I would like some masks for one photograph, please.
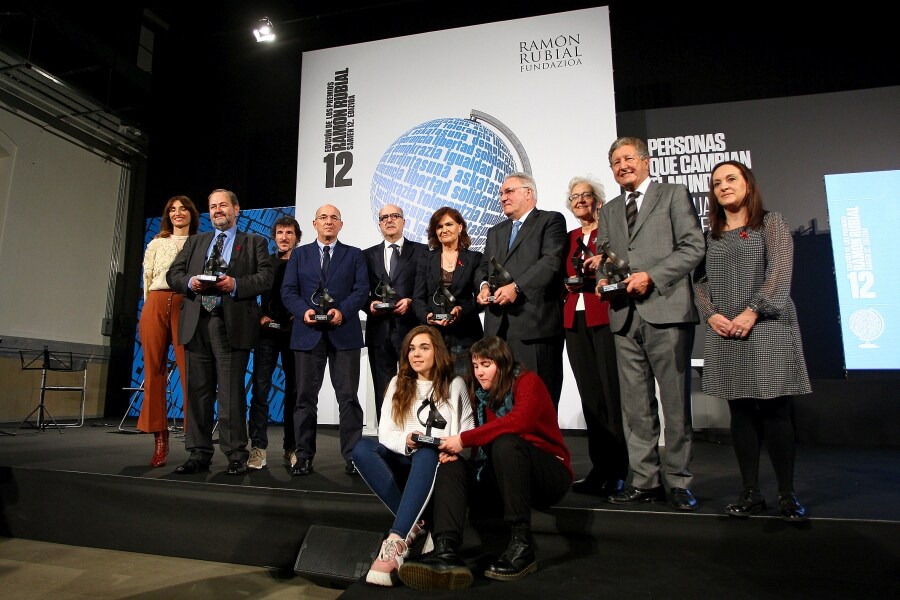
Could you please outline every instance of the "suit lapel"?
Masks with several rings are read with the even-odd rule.
[[[521,225],[514,241],[508,252],[509,255],[518,248],[522,240],[528,237],[535,226],[536,221],[542,213],[541,209],[534,208],[525,221]],[[512,220],[509,220],[510,235],[512,228]]]
[[[376,256],[374,257],[376,265],[376,274],[379,280],[387,275],[387,270],[385,266],[384,254],[386,249],[387,244],[383,241],[377,248]]]
[[[631,238],[633,238],[638,232],[658,203],[659,197],[659,187],[655,183],[651,182],[647,190],[647,192],[642,202],[636,219]]]
[[[246,242],[246,234],[237,230],[232,248],[229,264],[229,272],[236,263],[236,261],[240,260],[244,251],[244,247]]]
[[[408,239],[404,238],[404,243],[398,261],[397,273],[392,273],[391,276],[392,280],[396,281],[409,262],[414,248],[412,244]]]
[[[198,234],[197,235],[197,242],[194,248],[194,254],[191,258],[189,263],[192,268],[197,270],[198,273],[202,273],[206,263],[208,252],[214,236],[216,232],[214,231]]]

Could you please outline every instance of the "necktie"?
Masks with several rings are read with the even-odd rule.
[[[207,262],[204,269],[204,274],[211,275],[216,275],[218,266],[222,263],[222,253],[226,234],[222,231],[216,239],[210,258]],[[214,295],[202,295],[201,300],[202,306],[209,312],[215,309],[218,303],[218,296]]]
[[[510,236],[508,248],[511,248],[516,237],[519,229],[521,225],[521,221],[514,221],[512,227],[511,235]]]
[[[330,262],[330,246],[323,246],[322,272],[323,278],[327,275],[328,270]]]
[[[393,280],[396,275],[399,259],[399,248],[397,244],[390,244],[390,248],[392,249],[392,253],[390,258],[389,269],[389,277]]]
[[[638,211],[636,200],[640,195],[640,192],[632,192],[628,194],[626,208],[626,218],[629,234],[631,234],[635,223]]]

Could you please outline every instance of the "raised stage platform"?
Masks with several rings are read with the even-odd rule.
[[[569,493],[557,507],[534,515],[541,571],[518,582],[496,583],[479,576],[466,596],[534,598],[564,594],[580,598],[616,593],[651,597],[711,597],[900,597],[900,448],[798,446],[796,489],[813,518],[803,526],[783,523],[774,508],[745,522],[722,515],[723,509],[741,486],[730,444],[699,439],[695,444],[693,491],[702,505],[696,513],[676,513],[660,503],[618,508],[593,497]],[[180,477],[172,472],[186,457],[180,436],[173,432],[169,465],[151,470],[152,435],[121,432],[114,423],[95,419],[78,428],[19,429],[14,436],[0,434],[0,532],[2,536],[266,567],[291,573],[305,535],[312,525],[384,532],[392,518],[360,478],[344,474],[334,426],[320,428],[314,475],[293,479],[281,462],[281,426],[270,425],[269,465],[261,471],[238,477],[225,475],[226,458],[218,453],[209,473]],[[491,554],[501,552],[507,541],[487,528],[467,531],[465,555],[477,572]],[[581,432],[566,432],[578,476],[588,469],[586,440]],[[355,582],[341,596],[352,600],[387,593],[410,598],[414,591],[402,588],[390,592]],[[775,483],[766,456],[762,457],[762,487],[770,503],[775,503]]]

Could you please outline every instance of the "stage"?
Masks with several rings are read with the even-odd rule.
[[[900,449],[799,445],[795,489],[810,511],[811,521],[801,525],[786,524],[777,517],[775,483],[766,455],[761,458],[761,484],[771,508],[744,522],[722,515],[724,506],[733,500],[741,485],[729,440],[714,441],[700,435],[694,444],[694,492],[701,504],[697,513],[679,513],[660,503],[621,508],[572,491],[550,511],[534,513],[533,525],[538,545],[539,572],[518,582],[497,584],[478,575],[468,594],[536,598],[563,593],[581,597],[620,592],[653,597],[797,597],[898,596],[900,589]],[[2,501],[2,536],[256,566],[292,571],[305,534],[314,525],[384,533],[392,517],[359,478],[345,475],[334,426],[320,428],[313,475],[293,478],[281,461],[281,425],[270,425],[269,465],[262,470],[238,477],[225,475],[226,457],[216,454],[210,472],[182,477],[172,472],[186,458],[180,433],[173,431],[168,465],[150,469],[153,436],[119,431],[117,421],[89,420],[84,427],[38,430],[25,426],[12,435],[0,435],[0,497]],[[490,527],[467,530],[464,552],[476,575],[490,555],[503,550],[506,540]],[[588,470],[586,439],[581,432],[565,432],[577,476]],[[385,591],[355,582],[341,597],[366,598]],[[402,588],[391,593],[409,596],[415,592]],[[1,430],[11,433],[15,423]]]

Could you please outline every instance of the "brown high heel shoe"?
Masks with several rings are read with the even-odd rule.
[[[154,454],[149,465],[154,468],[164,466],[166,463],[168,452],[169,431],[168,429],[158,432],[154,432],[155,446]]]

